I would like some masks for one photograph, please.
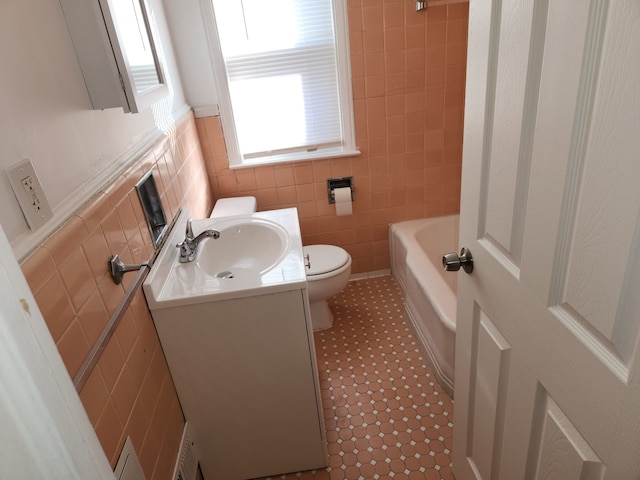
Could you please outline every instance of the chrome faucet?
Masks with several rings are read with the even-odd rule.
[[[185,239],[175,246],[180,249],[180,255],[179,259],[180,263],[186,263],[194,261],[196,256],[197,248],[201,241],[207,238],[219,239],[220,233],[214,229],[207,229],[194,238],[192,226],[192,218],[187,219],[186,228]]]

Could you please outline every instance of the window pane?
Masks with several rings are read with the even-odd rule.
[[[127,59],[129,63],[133,80],[137,93],[143,92],[158,85],[159,79],[155,60],[151,46],[149,33],[142,12],[139,0],[130,0],[128,1],[113,2],[112,10],[115,20],[120,26],[119,33],[126,52]]]
[[[242,80],[231,83],[231,93],[235,116],[243,121],[237,123],[237,133],[243,153],[267,152],[290,147],[292,145],[306,145],[306,125],[301,122],[289,122],[294,118],[304,118],[304,100],[302,84],[300,75],[284,75],[282,76]],[[255,104],[260,104],[262,109],[256,109]],[[270,92],[266,97],[263,92]]]
[[[333,20],[330,0],[301,1],[297,0],[214,0],[218,29],[224,56],[228,58],[240,55],[260,53],[320,43],[334,44]]]

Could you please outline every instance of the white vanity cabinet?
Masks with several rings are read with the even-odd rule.
[[[153,310],[153,317],[187,421],[192,426],[200,455],[200,463],[205,479],[245,479],[325,467],[328,463],[324,425],[307,296],[304,287],[291,290]]]

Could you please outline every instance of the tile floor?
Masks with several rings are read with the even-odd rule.
[[[400,479],[423,480],[454,479],[451,467],[453,406],[451,398],[440,387],[432,374],[421,345],[415,336],[405,311],[400,290],[390,275],[349,282],[346,289],[330,301],[335,318],[333,328],[314,333],[329,453],[329,467],[322,470],[303,472],[275,477],[283,480],[296,479]]]

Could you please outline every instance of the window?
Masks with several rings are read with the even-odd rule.
[[[281,161],[304,160],[357,154],[354,135],[345,2],[341,0],[213,0],[221,58],[213,60],[218,74],[222,120],[231,166],[254,165]]]

